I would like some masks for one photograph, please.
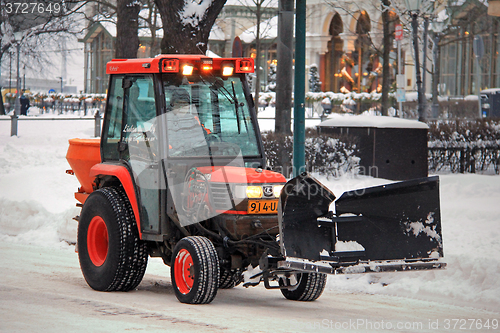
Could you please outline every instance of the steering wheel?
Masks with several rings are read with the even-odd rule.
[[[208,143],[217,142],[222,142],[221,138],[216,134],[212,133],[208,134],[207,133],[207,137],[206,139]]]

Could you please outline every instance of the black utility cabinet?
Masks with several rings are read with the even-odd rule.
[[[488,89],[481,91],[481,107],[482,117],[489,117],[500,118],[500,88],[491,88],[493,89]]]
[[[427,150],[427,138],[428,128],[427,124],[413,120],[378,116],[337,116],[321,123],[318,127],[319,134],[341,134],[353,137],[357,143],[357,154],[360,158],[361,174],[393,180],[405,180],[424,177],[428,177]]]

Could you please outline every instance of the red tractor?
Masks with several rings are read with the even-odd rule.
[[[255,69],[252,58],[210,58],[199,55],[162,55],[151,59],[113,60],[106,65],[110,78],[101,139],[71,139],[67,157],[68,161],[81,186],[75,196],[83,208],[79,216],[77,247],[81,269],[88,284],[98,291],[127,291],[136,288],[142,280],[149,256],[162,258],[171,268],[171,277],[177,299],[185,303],[200,304],[212,302],[219,288],[231,288],[243,282],[243,273],[247,271],[246,287],[264,282],[266,288],[278,288],[287,299],[309,301],[317,299],[323,291],[327,274],[370,271],[443,268],[445,264],[438,260],[443,254],[441,234],[438,178],[427,178],[345,193],[335,203],[335,214],[328,210],[336,196],[306,173],[288,181],[280,174],[266,169],[266,161],[252,97],[245,77]]]

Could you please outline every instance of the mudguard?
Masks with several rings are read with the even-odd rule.
[[[104,163],[100,163],[93,166],[90,170],[90,177],[95,177],[101,175],[108,175],[113,176],[118,178],[122,185],[128,198],[132,208],[136,221],[138,227],[138,231],[142,240],[142,233],[138,202],[137,199],[132,178],[129,172],[126,167],[122,165]]]

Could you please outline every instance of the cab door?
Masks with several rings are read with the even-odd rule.
[[[142,234],[159,234],[159,218],[160,193],[158,145],[157,117],[153,75],[116,75],[111,77],[107,109],[103,131],[102,148],[103,162],[116,161],[127,165],[135,182],[140,212]]]

